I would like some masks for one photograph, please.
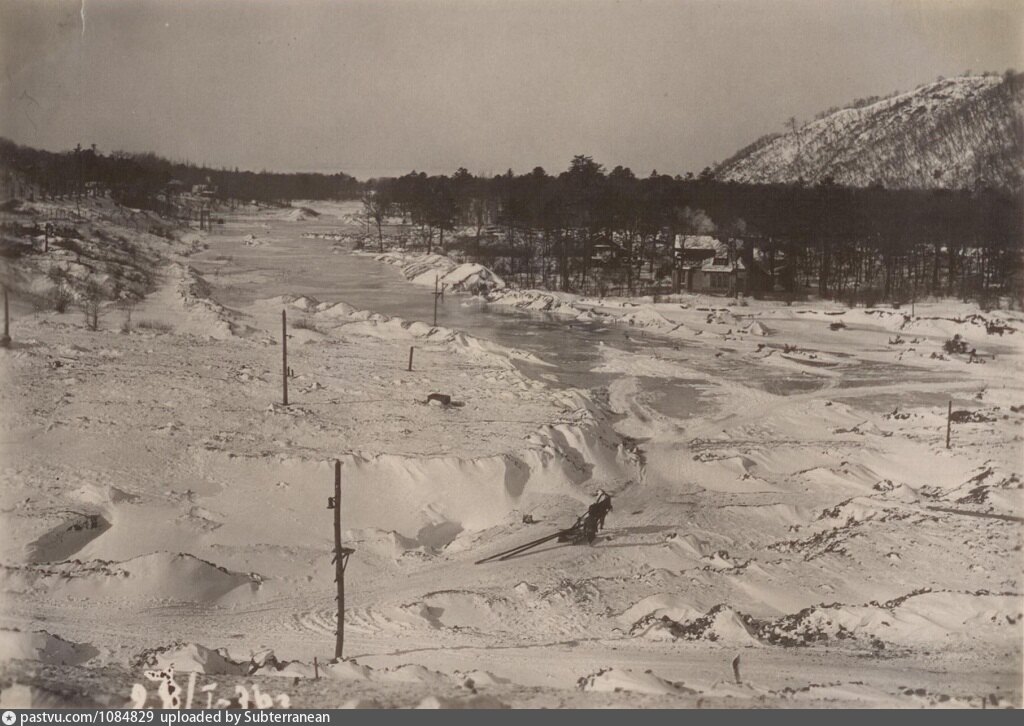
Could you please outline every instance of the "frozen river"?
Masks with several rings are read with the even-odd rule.
[[[213,298],[230,308],[243,308],[258,300],[286,294],[311,296],[322,302],[343,301],[356,307],[410,320],[432,321],[435,308],[431,289],[409,283],[397,267],[376,261],[372,257],[335,252],[332,241],[302,237],[303,233],[338,232],[338,223],[260,222],[256,244],[234,239],[239,230],[250,228],[243,221],[228,225],[223,240],[213,236],[211,249],[195,256],[191,263],[211,284]],[[534,354],[551,366],[538,366],[516,361],[524,372],[554,385],[591,389],[607,385],[617,374],[594,371],[604,360],[601,347],[608,346],[630,353],[657,355],[657,350],[678,351],[680,344],[621,327],[591,322],[568,322],[546,313],[527,313],[500,306],[492,306],[463,294],[448,294],[438,303],[437,324],[466,332],[471,335]],[[664,414],[684,418],[693,414],[703,380],[686,378],[667,383],[658,378],[659,395],[651,404]]]
[[[354,306],[409,320],[431,321],[435,310],[431,289],[409,283],[397,268],[366,256],[347,254],[337,249],[339,243],[301,235],[348,231],[340,220],[325,217],[309,222],[264,219],[231,221],[211,238],[211,248],[195,256],[191,263],[210,282],[213,297],[229,308],[243,308],[257,300],[282,295],[304,295],[328,302],[344,301]],[[611,326],[597,322],[571,322],[546,313],[530,313],[485,303],[465,295],[448,294],[438,304],[438,324],[533,354],[552,365],[540,366],[517,362],[526,374],[556,385],[592,389],[606,386],[621,373],[599,372],[608,349],[652,359],[663,353],[678,360],[681,355],[691,367],[712,376],[753,384],[773,393],[801,393],[821,388],[824,380],[781,370],[757,368],[713,356],[716,351],[706,346],[690,346],[622,326]],[[702,399],[710,383],[701,376],[655,377],[636,375],[646,403],[663,415],[681,420],[702,412]],[[243,239],[251,232],[255,240]]]

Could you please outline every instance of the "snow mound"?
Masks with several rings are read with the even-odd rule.
[[[454,268],[442,277],[441,282],[447,284],[451,289],[478,294],[489,292],[496,289],[501,289],[505,287],[505,282],[492,271],[482,265],[475,263],[465,263]]]
[[[62,561],[79,551],[110,528],[110,524],[102,514],[74,514],[73,515],[29,544],[27,549],[30,562],[39,563]]]
[[[50,665],[79,665],[89,660],[98,654],[98,650],[90,645],[74,643],[45,631],[26,632],[2,629],[0,633],[0,662],[17,659],[38,661]]]
[[[643,306],[636,310],[625,314],[617,318],[617,322],[637,327],[648,328],[652,328],[661,330],[678,327],[678,325],[670,321],[651,307],[649,306]]]
[[[44,592],[48,594],[93,599],[168,600],[179,602],[216,603],[230,594],[234,597],[256,594],[262,581],[257,575],[235,573],[188,554],[159,552],[120,562],[111,562],[100,560],[81,561],[77,560],[62,563],[3,568],[0,572],[0,584],[7,590],[22,592]]]
[[[247,658],[232,657],[227,648],[212,649],[200,644],[179,642],[145,651],[135,658],[135,664],[142,667],[165,669],[172,665],[177,672],[196,673],[208,675],[269,676],[296,678],[313,678],[315,674],[314,666],[298,661],[283,661],[278,659],[272,650],[266,649],[251,655]]]
[[[334,304],[322,303],[316,307],[316,314],[326,317],[348,317],[356,312],[356,308],[344,302],[339,302]]]
[[[219,340],[230,339],[240,332],[246,332],[245,326],[238,326],[232,319],[226,308],[210,298],[210,288],[205,279],[189,266],[174,265],[171,272],[178,277],[177,293],[179,304],[187,314],[187,320],[179,322],[176,326],[180,331]]]
[[[417,284],[434,284],[435,278],[439,278],[456,267],[456,263],[445,255],[437,254],[431,254],[419,256],[408,256],[394,253],[377,256],[376,258],[380,261],[401,266],[403,275],[408,279]]]
[[[577,683],[580,690],[588,692],[613,692],[626,691],[654,695],[662,695],[697,694],[694,690],[687,688],[682,684],[668,681],[654,674],[650,670],[640,673],[628,669],[612,668],[606,668],[580,678]]]
[[[210,675],[249,675],[252,671],[250,664],[231,660],[225,647],[214,650],[195,643],[176,643],[171,645],[146,651],[137,658],[137,664],[151,668],[165,669],[172,665],[178,672],[192,672]]]
[[[677,623],[663,618],[662,623],[675,639],[694,641],[706,641],[734,645],[760,645],[761,643],[756,634],[756,623],[749,617],[721,603],[711,609],[704,616],[681,623]],[[643,619],[633,627],[642,626]]]
[[[496,675],[488,671],[478,670],[473,670],[465,672],[456,671],[453,675],[463,686],[472,690],[473,689],[484,686],[494,686],[508,684],[512,682],[510,679],[504,678]]]
[[[517,606],[503,597],[468,591],[452,591],[432,593],[424,597],[424,602],[432,613],[438,613],[435,617],[445,628],[476,629],[486,632],[507,629],[509,621],[516,615]]]
[[[839,640],[858,640],[907,646],[953,646],[973,640],[994,644],[1004,643],[1019,638],[1024,608],[1020,595],[940,591],[935,592],[923,591],[911,593],[893,601],[863,605],[820,605],[782,618],[762,628],[762,635],[768,642],[786,645]]]
[[[666,616],[672,620],[681,622],[702,616],[702,612],[695,608],[681,596],[667,593],[661,593],[644,598],[625,610],[616,618],[621,622],[632,625],[643,618],[651,616],[659,619]]]
[[[592,311],[583,311],[572,304],[568,295],[536,290],[516,290],[508,288],[494,291],[486,297],[489,304],[515,308],[533,312],[543,312],[571,316],[581,321],[593,320],[597,317]]]
[[[321,214],[316,211],[307,207],[300,207],[293,210],[286,215],[286,219],[293,221],[305,221],[318,218]]]
[[[410,323],[407,329],[412,336],[419,337],[425,337],[429,335],[433,332],[434,328],[428,324],[418,321]]]
[[[477,263],[457,263],[444,254],[432,254],[413,257],[404,254],[392,252],[375,256],[378,261],[401,266],[403,275],[415,284],[427,286],[445,285],[448,290],[478,294],[484,294],[506,288],[505,282],[491,270]]]
[[[304,311],[310,311],[316,309],[320,303],[314,298],[306,296],[301,296],[290,302],[291,306]]]
[[[322,676],[331,679],[345,681],[371,681],[372,669],[366,666],[359,665],[355,660],[341,660],[343,661],[327,664],[321,668],[321,672]]]
[[[385,682],[412,683],[421,683],[438,686],[447,686],[451,684],[451,678],[447,675],[438,671],[432,670],[420,665],[410,664],[405,664],[390,668],[373,671],[373,680]]]

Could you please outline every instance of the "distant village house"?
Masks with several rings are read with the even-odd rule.
[[[674,277],[674,287],[678,291],[720,293],[725,294],[748,293],[771,289],[771,278],[754,258],[752,249],[745,255],[740,254],[741,242],[732,248],[724,242],[710,235],[677,235],[674,244],[674,255],[676,262],[676,271]]]

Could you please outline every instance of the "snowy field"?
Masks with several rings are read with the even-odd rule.
[[[11,349],[0,349],[0,565],[0,699],[3,705],[126,705],[137,682],[159,703],[144,670],[174,664],[179,685],[216,683],[228,698],[239,683],[288,697],[293,706],[646,707],[1020,706],[1022,673],[1022,460],[1024,315],[953,302],[918,302],[915,311],[758,302],[685,295],[658,303],[511,290],[487,269],[390,251],[380,260],[350,253],[351,207],[310,203],[305,209],[239,212],[216,232],[170,241],[141,233],[97,207],[90,224],[130,238],[157,269],[157,284],[122,330],[123,312],[110,305],[94,332],[77,312],[34,310],[18,298],[46,288],[46,257],[4,263],[15,286]],[[593,546],[547,545],[506,561],[474,565],[476,560],[572,524],[601,486],[616,497],[606,528]],[[344,541],[355,549],[347,574],[346,657],[333,664],[335,613],[330,495],[335,458],[342,461]],[[436,277],[468,292],[445,300],[448,316],[434,328],[423,305],[381,312],[376,302],[403,288],[427,296]],[[281,406],[280,311],[289,317],[289,407]],[[489,326],[514,326],[537,340],[511,346],[481,334]],[[584,370],[566,370],[576,340],[590,339]],[[976,349],[979,359],[943,351],[954,334]],[[427,404],[433,392],[451,394],[456,406]],[[379,273],[383,292],[358,285]],[[947,449],[947,405],[955,414]]]

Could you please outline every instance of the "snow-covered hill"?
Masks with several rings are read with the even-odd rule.
[[[890,188],[960,188],[976,186],[979,182],[1014,190],[1022,189],[1024,177],[1024,74],[1009,77],[977,76],[940,80],[908,92],[866,105],[838,110],[788,133],[765,136],[719,165],[714,174],[718,179],[752,183],[791,183],[802,178],[811,184],[830,176],[839,184],[865,187],[877,181]]]

